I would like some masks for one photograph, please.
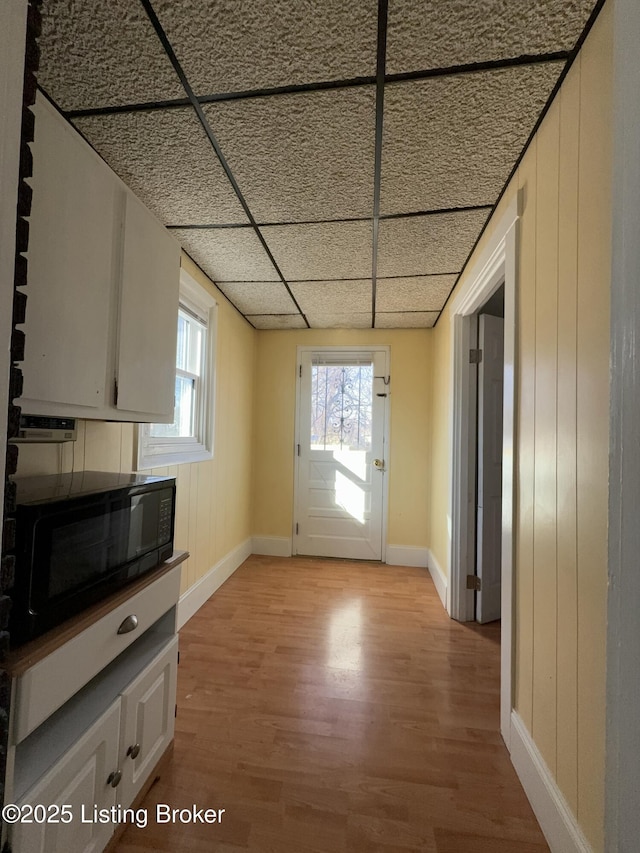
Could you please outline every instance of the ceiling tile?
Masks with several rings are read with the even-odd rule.
[[[290,282],[291,289],[302,310],[307,315],[312,314],[330,314],[335,313],[337,309],[342,313],[370,312],[372,301],[372,284],[371,279],[356,279],[348,281],[332,281]]]
[[[382,220],[379,225],[378,259],[377,270],[379,277],[400,277],[427,274],[450,274],[460,271],[488,216],[488,211],[466,211],[455,213]]]
[[[228,282],[219,284],[220,289],[242,314],[258,314],[277,313],[284,314],[298,312],[295,304],[283,283],[270,281],[264,282]]]
[[[440,311],[443,306],[457,279],[457,274],[448,275],[425,276],[401,278],[378,278],[376,290],[376,312],[411,311]]]
[[[247,319],[258,329],[265,330],[300,329],[306,329],[307,327],[302,316],[298,314],[285,314],[281,315],[273,314],[261,314],[259,315],[246,315]]]
[[[461,2],[457,0],[390,0],[389,4],[386,73],[390,74],[514,57],[526,54],[535,54],[572,49],[595,5],[595,0],[529,0],[523,3],[515,3],[511,0],[483,0],[479,2]]]
[[[254,0],[250,3],[240,3],[235,0],[154,0],[153,5],[192,86],[198,95],[348,78],[365,75],[375,75],[377,34],[377,0],[361,0],[348,4],[341,0],[324,0],[320,3],[291,0]]]
[[[370,311],[359,313],[326,313],[317,312],[305,313],[311,328],[331,328],[354,329],[371,328],[372,324],[372,315]]]
[[[381,182],[381,213],[388,214],[495,203],[563,67],[563,63],[554,62],[529,66],[392,84],[386,85]]]
[[[376,312],[375,328],[389,329],[400,328],[431,328],[439,316],[439,312],[436,311],[432,312],[412,312],[382,313]]]
[[[252,228],[228,228],[223,229],[172,229],[172,234],[193,259],[215,283],[225,282],[254,281],[263,282],[280,280],[263,247]]]
[[[247,218],[192,108],[176,109],[84,117],[73,122],[122,179],[163,222],[168,225],[245,223]]]
[[[267,226],[261,230],[279,266],[287,280],[330,279],[360,278],[371,275],[372,227],[370,221],[350,223],[327,223],[307,225]]]
[[[93,108],[185,97],[185,92],[141,4],[123,0],[110,0],[106,3],[89,0],[65,0],[65,2],[46,2],[42,8],[42,35],[39,40],[41,55],[38,82],[63,110]]]
[[[373,193],[375,130],[375,86],[359,88],[303,93],[220,103],[205,106],[204,111],[254,216],[261,222],[282,222],[330,219],[371,215]]]

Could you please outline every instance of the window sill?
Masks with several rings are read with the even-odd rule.
[[[174,450],[172,451],[168,449],[164,452],[146,455],[141,455],[138,461],[138,470],[148,470],[154,468],[206,461],[213,459],[213,453],[202,445],[197,445],[187,450]]]

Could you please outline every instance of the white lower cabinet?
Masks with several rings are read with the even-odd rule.
[[[167,637],[162,631],[175,625],[175,610],[166,614],[148,634],[126,651],[16,748],[16,764],[31,765],[38,778],[16,801],[25,816],[33,806],[33,822],[22,821],[10,827],[11,853],[101,853],[117,826],[117,811],[131,805],[171,741],[174,733],[178,644],[178,636]],[[81,721],[92,711],[94,721],[88,726]],[[18,786],[27,769],[23,766],[16,776]],[[104,707],[108,708],[95,720],[95,707]],[[66,745],[62,754],[56,755],[56,744]],[[102,816],[110,815],[115,819],[101,820]],[[52,764],[47,756],[57,756]]]
[[[121,698],[122,720],[120,735],[120,756],[119,767],[123,773],[118,791],[120,801],[128,805],[134,800],[154,767],[173,738],[175,717],[178,640],[177,636],[166,652],[161,655],[123,691]]]
[[[11,842],[14,853],[57,853],[62,850],[68,853],[97,853],[105,847],[115,828],[112,823],[91,822],[95,809],[109,809],[116,804],[117,790],[107,783],[108,776],[117,768],[120,721],[120,701],[116,700],[113,704],[62,757],[27,794],[19,803],[23,816],[27,814],[29,805],[34,808],[33,822],[22,822],[14,824]],[[46,822],[35,822],[43,816],[39,812],[43,806],[47,809]],[[57,816],[51,806],[59,806],[61,811]],[[69,813],[73,816],[71,822],[63,823]],[[63,811],[62,806],[71,806]]]

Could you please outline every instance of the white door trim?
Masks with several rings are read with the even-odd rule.
[[[302,352],[331,352],[336,353],[343,352],[347,353],[360,352],[380,352],[385,355],[386,363],[385,374],[391,376],[391,366],[390,345],[363,346],[297,346],[296,353],[296,395],[294,441],[294,480],[292,526],[292,554],[296,554],[296,517],[298,502],[298,486],[299,458],[297,454],[297,446],[300,441],[299,427],[300,423],[301,389],[299,378],[299,367],[301,363]],[[384,446],[385,472],[382,495],[382,525],[381,562],[386,563],[388,515],[388,505],[389,473],[391,469],[390,436],[390,407],[391,383],[387,389],[387,397],[385,401],[384,428]]]
[[[640,83],[640,56],[637,47],[640,36],[640,4],[635,0],[616,0],[614,7],[614,33],[612,245],[610,392],[610,419],[608,557],[609,568],[607,650],[607,690],[605,804],[605,850],[620,853],[637,851],[640,834],[640,813],[637,794],[640,783],[638,709],[640,702],[640,657],[637,652],[640,627],[640,575],[638,571],[640,483],[640,453],[638,449],[638,424],[640,420],[640,355],[637,330],[640,325],[640,203],[640,105],[637,94]]]
[[[448,610],[451,616],[460,621],[473,621],[473,593],[466,590],[466,575],[474,573],[475,484],[471,475],[471,465],[475,457],[475,435],[468,416],[472,405],[474,391],[468,354],[472,323],[471,317],[504,281],[505,300],[504,337],[503,477],[502,488],[501,701],[501,733],[508,747],[510,743],[511,715],[513,704],[512,684],[513,634],[513,554],[515,446],[515,404],[517,261],[517,225],[520,209],[520,192],[497,223],[491,238],[467,276],[467,284],[460,289],[451,305],[452,345],[451,463],[450,494],[451,521],[449,605]]]

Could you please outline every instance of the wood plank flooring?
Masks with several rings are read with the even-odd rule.
[[[120,853],[147,853],[151,850],[194,853],[344,853],[538,853],[549,851],[515,774],[499,732],[499,625],[462,625],[448,619],[426,570],[342,561],[251,556],[181,631],[175,751],[169,767],[143,801],[151,816],[147,828],[128,826],[116,849]],[[155,824],[155,809],[158,802],[185,809],[192,806],[226,809],[219,824]]]

